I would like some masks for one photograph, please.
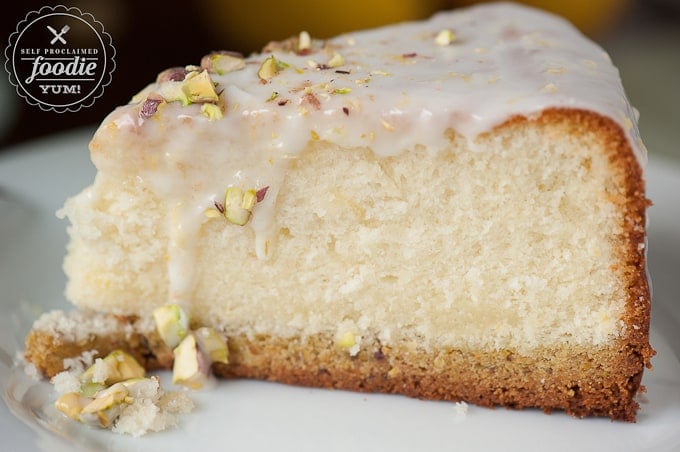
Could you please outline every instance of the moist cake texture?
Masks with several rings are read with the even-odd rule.
[[[230,364],[215,364],[215,372],[226,377],[252,377],[306,385],[398,393],[423,398],[461,400],[486,406],[531,407],[633,421],[638,407],[634,399],[653,352],[648,342],[650,301],[645,269],[645,150],[638,133],[636,115],[625,96],[618,73],[605,52],[560,18],[513,4],[492,4],[438,14],[431,19],[305,43],[305,35],[268,45],[263,52],[236,61],[227,72],[204,59],[202,65],[170,70],[105,119],[89,146],[97,172],[95,183],[67,201],[60,214],[70,220],[70,242],[64,267],[69,280],[66,294],[80,311],[46,314],[27,337],[27,358],[48,374],[59,372],[62,359],[89,349],[126,348],[150,367],[169,367],[173,356],[147,321],[155,308],[171,302],[183,306],[197,325],[209,325],[228,337]],[[230,187],[257,195],[243,226],[224,217]],[[216,94],[187,90],[188,80],[206,77]]]

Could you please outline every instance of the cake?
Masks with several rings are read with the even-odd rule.
[[[180,306],[191,319],[191,328],[211,327],[228,342],[229,362],[212,364],[220,377],[265,379],[284,383],[464,402],[484,406],[562,410],[576,417],[597,416],[635,422],[642,375],[654,353],[649,343],[650,297],[645,268],[645,150],[637,131],[637,114],[627,101],[618,72],[605,52],[561,18],[528,7],[503,3],[442,12],[425,21],[405,23],[319,40],[305,33],[266,45],[262,52],[245,57],[226,50],[205,55],[200,64],[170,69],[104,120],[89,145],[97,173],[93,184],[66,202],[59,215],[68,219],[70,240],[64,266],[72,312],[50,311],[36,321],[26,340],[25,357],[48,377],[62,371],[64,360],[94,349],[102,356],[115,349],[126,350],[148,369],[171,368],[174,355],[151,318],[163,306]]]

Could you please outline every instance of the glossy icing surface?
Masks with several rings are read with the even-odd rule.
[[[257,257],[266,260],[277,192],[285,175],[286,165],[312,141],[323,140],[345,147],[368,147],[379,155],[394,155],[422,145],[435,152],[447,148],[450,129],[467,138],[474,150],[474,138],[515,115],[532,116],[547,108],[570,108],[591,110],[613,119],[622,126],[642,167],[647,155],[638,135],[636,114],[625,97],[618,72],[605,52],[561,18],[519,5],[500,3],[440,13],[428,20],[343,35],[324,42],[313,40],[310,49],[296,52],[282,44],[269,51],[247,57],[243,68],[222,74],[211,73],[223,114],[222,118],[208,118],[200,103],[163,102],[149,117],[141,113],[146,97],[162,92],[170,82],[150,84],[129,104],[114,111],[99,128],[91,146],[94,163],[102,175],[133,175],[168,204],[170,221],[169,274],[172,288],[171,303],[189,300],[192,288],[193,241],[206,217],[203,213],[224,198],[225,187],[238,186],[245,190],[269,187],[266,197],[255,206],[249,226],[256,232]],[[276,74],[264,78],[258,75],[266,58],[273,55],[277,62]],[[456,36],[450,43],[437,38],[443,30]]]

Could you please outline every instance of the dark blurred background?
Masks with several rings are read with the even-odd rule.
[[[4,50],[9,36],[27,13],[47,5],[74,6],[92,14],[112,37],[116,53],[116,66],[111,83],[91,107],[68,113],[45,112],[21,99],[9,83],[6,71],[0,76],[0,150],[10,148],[13,144],[84,126],[96,126],[114,107],[128,102],[132,95],[155,79],[156,74],[167,67],[198,63],[202,55],[217,49],[237,50],[245,54],[257,51],[271,39],[282,39],[306,29],[315,37],[328,37],[343,32],[406,20],[426,18],[436,11],[476,2],[445,0],[281,0],[274,2],[266,0],[230,1],[211,0],[154,2],[142,0],[128,0],[51,2],[30,0],[7,2],[0,16]],[[680,89],[676,86],[680,76],[680,0],[535,0],[526,2],[562,14],[574,22],[581,30],[606,48],[620,69],[632,103],[642,111],[641,127],[648,146],[652,151],[680,157],[678,129],[680,129]]]

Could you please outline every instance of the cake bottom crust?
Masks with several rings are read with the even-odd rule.
[[[548,347],[533,352],[531,357],[507,350],[493,351],[460,350],[451,348],[443,350],[426,350],[414,343],[388,346],[364,338],[359,352],[351,357],[347,348],[339,347],[332,336],[320,335],[304,338],[281,338],[262,335],[251,337],[243,335],[228,337],[229,364],[213,364],[215,374],[224,378],[252,378],[306,386],[368,392],[400,394],[421,399],[463,401],[485,407],[502,406],[515,409],[534,407],[544,411],[563,410],[574,417],[602,416],[634,423],[638,406],[634,398],[639,389],[645,360],[642,352],[622,344],[609,348],[590,349],[570,346]],[[129,352],[149,370],[172,368],[172,352],[153,331],[146,332],[128,328],[126,333],[122,327],[120,332],[103,334],[93,332],[84,338],[70,340],[55,333],[33,329],[26,338],[25,358],[50,378],[64,369],[63,359],[80,356],[84,351],[97,350],[97,356],[104,356],[116,348]],[[121,324],[132,323],[129,319],[121,318]]]

